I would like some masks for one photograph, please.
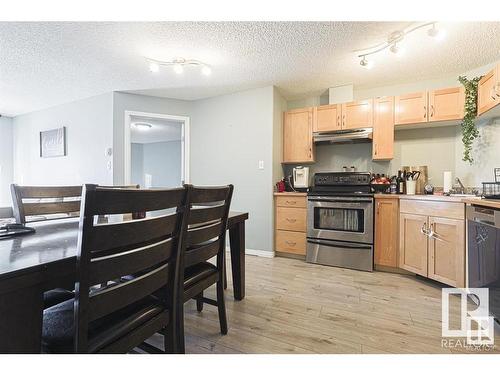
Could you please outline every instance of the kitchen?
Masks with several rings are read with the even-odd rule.
[[[283,114],[283,168],[285,178],[277,185],[275,194],[275,250],[277,255],[304,260],[308,262],[367,271],[381,271],[415,275],[438,282],[436,286],[464,288],[489,287],[491,312],[499,319],[500,269],[500,215],[498,199],[500,195],[500,170],[496,156],[498,146],[497,119],[500,115],[500,64],[496,62],[480,73],[475,96],[464,84],[439,88],[439,81],[421,83],[419,92],[404,92],[406,87],[372,89],[371,94],[380,93],[385,95],[357,101],[364,93],[354,95],[355,89],[352,85],[331,88],[316,100],[317,105],[290,109]],[[461,124],[468,104],[472,101],[478,116],[474,121],[482,135],[472,155],[462,144]],[[480,159],[472,163],[473,156]]]

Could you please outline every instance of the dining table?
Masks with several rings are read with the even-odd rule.
[[[35,229],[35,233],[0,239],[0,353],[40,353],[43,313],[43,292],[60,287],[72,287],[75,281],[78,231],[79,231],[79,218],[28,223]],[[229,233],[230,255],[233,289],[233,295],[236,300],[242,300],[245,295],[245,222],[248,218],[248,213],[231,211],[228,218],[227,228]]]

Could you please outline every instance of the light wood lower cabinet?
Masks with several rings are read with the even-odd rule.
[[[434,236],[429,238],[428,242],[429,246],[428,273],[428,277],[449,285],[461,287],[465,286],[465,255],[463,249],[465,249],[465,232],[464,221],[444,218],[429,217],[429,226]]]
[[[403,213],[400,216],[400,248],[399,261],[400,267],[411,272],[427,277],[427,257],[428,253],[427,238],[420,230],[425,227],[427,220],[427,216]]]
[[[374,254],[374,261],[375,265],[379,265],[391,267],[398,267],[398,246],[399,210],[399,199],[391,198],[377,198],[375,201],[375,231]]]
[[[400,200],[400,233],[399,266],[406,270],[441,282],[456,287],[465,287],[465,234],[464,205],[460,203],[438,202],[429,202],[417,200]],[[444,216],[432,216],[439,212]],[[462,210],[458,210],[457,204]]]
[[[305,194],[301,195],[297,194],[275,194],[275,252],[305,256],[306,252],[306,227],[307,213],[306,204],[307,202]]]

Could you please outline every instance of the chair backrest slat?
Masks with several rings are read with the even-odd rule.
[[[175,239],[170,238],[153,245],[149,245],[120,254],[115,254],[92,259],[90,267],[90,284],[94,285],[118,278],[124,275],[131,275],[141,270],[146,269],[169,259],[171,255]]]
[[[186,238],[186,244],[188,248],[194,246],[202,244],[205,242],[220,236],[222,229],[224,229],[221,221],[217,222],[206,225],[200,227],[190,228],[188,231]]]
[[[199,247],[195,249],[187,250],[184,257],[185,267],[188,267],[193,265],[204,261],[213,257],[218,254],[220,246],[219,240],[215,240],[205,245]]]
[[[13,211],[17,222],[24,224],[27,222],[26,216],[39,216],[36,221],[43,220],[50,220],[43,215],[67,214],[64,218],[74,217],[69,214],[77,213],[80,209],[80,202],[82,186],[20,186],[16,184],[11,184],[11,190],[13,205]]]
[[[160,190],[117,189],[109,188],[100,188],[95,195],[95,215],[114,214],[121,214],[135,212],[153,211],[162,210],[166,207],[172,207],[183,197],[185,193],[183,189]]]
[[[175,319],[177,295],[180,287],[179,269],[181,260],[182,229],[187,225],[185,212],[187,192],[185,188],[154,190],[147,190],[120,188],[104,188],[93,185],[86,185],[83,190],[78,243],[76,295],[75,300],[75,351],[80,352],[88,351],[88,323],[112,313],[156,292],[160,299],[172,312],[170,319]],[[110,215],[130,213],[143,212],[146,218],[136,220],[102,223],[95,219],[103,215]],[[107,286],[102,286],[96,290],[91,287],[106,281],[110,281]],[[132,274],[136,277],[125,277]]]
[[[194,205],[200,203],[204,204],[212,202],[221,202],[227,200],[227,190],[223,187],[224,188],[218,187],[195,187],[193,191],[190,199],[190,203]]]
[[[119,283],[110,286],[93,293],[89,297],[89,319],[92,321],[100,318],[129,305],[150,295],[154,292],[162,288],[167,282],[169,278],[169,273],[170,265],[167,263],[144,274],[136,277],[127,282]]]
[[[111,224],[105,224],[94,226],[93,230],[94,234],[89,240],[88,247],[92,253],[97,253],[92,256],[101,256],[108,251],[118,248],[119,249],[131,244],[134,245],[148,243],[153,240],[160,240],[165,236],[170,235],[175,228],[179,216],[175,213],[173,214],[156,217]]]
[[[219,220],[224,216],[224,212],[226,208],[223,204],[218,206],[211,207],[205,208],[201,208],[197,209],[193,208],[190,212],[188,224],[196,224],[218,220]]]
[[[41,215],[55,214],[62,213],[70,213],[79,212],[80,208],[80,201],[56,202],[52,202],[30,203],[24,203],[24,212],[26,216]]]

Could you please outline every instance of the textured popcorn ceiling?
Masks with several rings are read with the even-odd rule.
[[[375,58],[376,65],[371,71],[361,68],[353,51],[383,41],[390,32],[409,24],[376,22],[290,23],[231,22],[225,23],[172,22],[156,23],[0,23],[0,114],[15,115],[115,90],[192,100],[268,85],[276,85],[287,99],[295,99],[322,92],[330,86],[350,83],[363,88],[435,78],[445,75],[456,74],[500,59],[500,23],[467,23],[439,24],[447,30],[447,38],[440,43],[428,38],[424,29],[408,37],[405,55],[399,58],[384,52]],[[170,59],[177,56],[202,60],[212,66],[213,72],[210,77],[201,76],[197,69],[187,69],[182,77],[165,68],[155,75],[149,72],[144,56],[160,59]]]

